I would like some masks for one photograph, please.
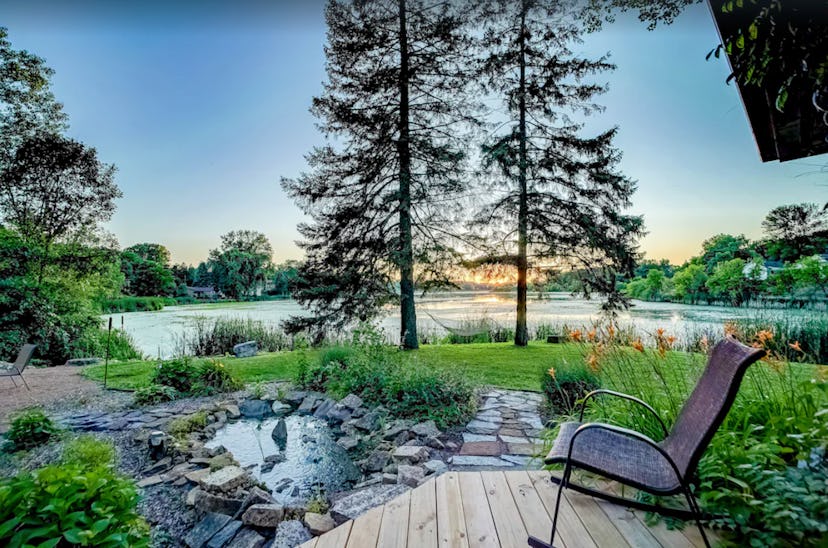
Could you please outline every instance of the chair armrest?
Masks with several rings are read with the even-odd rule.
[[[608,395],[628,400],[636,403],[647,409],[657,420],[661,427],[665,437],[669,434],[669,432],[664,422],[658,414],[652,407],[642,400],[627,394],[615,391],[604,389],[598,389],[587,394],[583,399],[581,405],[581,409],[579,417],[579,422],[583,422],[583,417],[587,401],[597,395]]]

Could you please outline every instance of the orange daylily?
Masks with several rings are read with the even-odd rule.
[[[587,340],[590,342],[594,342],[596,338],[596,332],[595,330],[591,330],[587,332]]]
[[[801,353],[805,353],[802,349],[799,341],[795,341],[794,343],[789,343],[789,347],[794,350]]]
[[[581,341],[582,335],[580,330],[571,330],[569,334],[570,338],[574,341],[579,342]]]
[[[644,346],[640,338],[638,339],[632,343],[632,347],[636,350],[643,353],[644,351]]]
[[[555,371],[554,367],[550,367],[547,372],[548,372],[549,376],[553,378],[554,380],[555,376]]]

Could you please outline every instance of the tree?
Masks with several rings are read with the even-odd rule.
[[[490,92],[500,98],[506,118],[482,149],[485,168],[497,174],[493,185],[498,197],[480,211],[473,226],[497,246],[489,246],[491,260],[513,264],[517,269],[517,310],[515,345],[528,344],[527,311],[527,274],[531,263],[557,262],[588,270],[588,286],[608,294],[609,309],[621,303],[615,286],[617,269],[631,273],[636,260],[635,241],[642,231],[642,218],[621,213],[629,205],[635,184],[615,170],[621,154],[612,146],[617,127],[591,137],[582,136],[583,125],[571,120],[570,114],[588,115],[601,109],[591,102],[606,86],[587,82],[589,77],[614,68],[605,57],[595,60],[577,57],[570,48],[581,43],[581,30],[573,19],[567,19],[569,6],[553,1],[529,0],[504,1],[486,3],[482,74]]]
[[[708,277],[703,264],[696,262],[692,262],[676,271],[673,277],[674,289],[674,296],[680,300],[689,300],[690,304],[696,304],[706,292],[706,284]]]
[[[221,245],[219,249],[211,250],[209,256],[210,267],[216,288],[234,299],[245,299],[254,296],[258,285],[264,283],[270,272],[271,267],[272,247],[264,234],[254,231],[246,230],[230,231],[221,237]]]
[[[796,204],[779,206],[770,211],[762,222],[763,230],[770,240],[767,245],[769,253],[783,261],[795,261],[801,257],[822,252],[828,244],[828,233],[828,212],[815,203]]]
[[[171,270],[163,263],[149,258],[140,252],[141,246],[146,244],[140,244],[126,249],[121,255],[121,269],[125,278],[124,291],[128,294],[139,296],[169,296],[174,294],[176,287],[175,279]],[[159,244],[150,244],[162,248]],[[150,253],[150,257],[155,256]],[[135,251],[136,247],[139,251]]]
[[[751,259],[751,253],[749,249],[749,240],[743,235],[736,236],[725,234],[718,234],[704,241],[702,245],[702,254],[701,259],[705,266],[707,273],[712,274],[718,264],[738,258],[744,261]]]
[[[9,42],[7,29],[0,26],[0,173],[4,170],[13,157],[15,152],[25,141],[43,133],[60,134],[67,126],[67,117],[52,93],[50,80],[54,71],[45,65],[44,60],[24,50],[14,50]]]
[[[129,247],[125,250],[134,254],[144,260],[157,263],[164,267],[169,267],[171,258],[170,252],[164,245],[155,243],[140,243]]]
[[[806,294],[820,292],[824,298],[828,298],[828,263],[818,257],[804,257],[795,263],[786,265],[784,269],[774,275],[773,281],[778,291],[783,292],[791,292],[795,290],[799,290]]]
[[[448,283],[447,261],[453,258],[446,210],[464,188],[463,151],[467,146],[459,129],[471,112],[464,93],[469,77],[470,40],[463,31],[463,16],[456,3],[421,0],[330,0],[327,5],[328,42],[325,49],[328,79],[322,96],[314,98],[311,112],[321,120],[320,130],[335,143],[314,149],[306,158],[312,170],[296,179],[283,180],[283,185],[313,222],[299,226],[306,258],[293,292],[296,299],[313,313],[308,317],[292,317],[285,327],[292,331],[337,327],[376,316],[385,304],[399,302],[402,348],[413,349],[418,346],[414,292],[416,282],[425,288]]]
[[[287,261],[274,267],[273,282],[273,286],[270,293],[274,295],[289,296],[298,277],[301,265],[298,261]]]

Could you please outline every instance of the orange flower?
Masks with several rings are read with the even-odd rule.
[[[737,332],[737,327],[735,323],[731,322],[726,322],[724,325],[724,331],[726,335],[731,336],[735,336]]]
[[[773,333],[769,330],[765,329],[760,331],[756,335],[759,342],[763,344],[773,339]]]
[[[611,324],[608,328],[608,334],[610,339],[614,337],[615,333],[615,329]]]
[[[672,346],[676,340],[676,337],[674,336],[668,336],[667,338],[667,342],[669,346]]]
[[[594,342],[596,338],[596,332],[595,330],[591,330],[587,332],[587,340],[590,342]]]
[[[598,370],[598,357],[594,354],[590,354],[587,359],[587,363],[592,370],[594,372]]]
[[[555,371],[554,367],[550,367],[548,370],[548,373],[550,377],[554,379],[555,377]]]
[[[794,350],[801,353],[804,353],[798,340],[793,343],[789,343],[789,347]]]
[[[580,330],[571,330],[569,334],[571,340],[578,342],[580,342],[582,338],[582,335]]]
[[[644,351],[644,346],[640,338],[638,339],[632,343],[632,347],[636,350],[643,353]]]
[[[664,330],[663,328],[658,328],[656,331],[656,333],[658,337],[662,337],[663,336],[665,331]]]
[[[699,342],[701,348],[706,351],[707,350],[709,346],[709,342],[708,338],[705,334]]]

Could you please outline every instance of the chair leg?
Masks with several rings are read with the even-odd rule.
[[[683,490],[690,509],[694,515],[694,519],[704,542],[706,548],[710,548],[711,545],[708,539],[702,523],[701,512],[700,508],[697,504],[689,488],[688,484],[683,485]]]
[[[568,485],[571,472],[571,463],[567,460],[557,494],[555,508],[552,518],[552,528],[550,536],[550,540],[548,544],[534,537],[529,536],[528,543],[531,548],[554,548],[554,541],[556,533],[558,517],[563,491]]]
[[[29,389],[27,382],[26,384],[25,378],[21,375],[20,376],[22,381],[23,381],[25,388],[26,386],[27,391],[30,391],[30,387]]]
[[[12,381],[15,388],[17,387],[16,381],[15,381],[13,376],[10,375],[9,377]]]

